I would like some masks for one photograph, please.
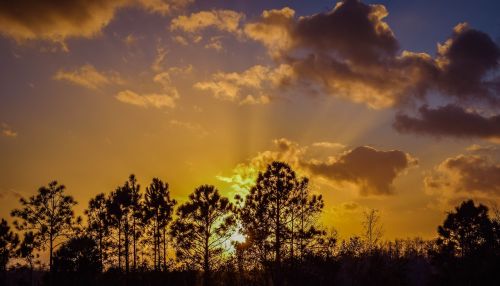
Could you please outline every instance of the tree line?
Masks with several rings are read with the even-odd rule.
[[[65,193],[65,186],[54,181],[38,189],[36,194],[28,198],[21,198],[19,207],[12,210],[13,228],[3,218],[0,222],[0,285],[165,285],[359,285],[498,285],[500,278],[500,216],[497,211],[491,218],[487,207],[469,200],[462,203],[449,213],[442,225],[438,227],[437,239],[428,241],[418,238],[382,242],[381,216],[377,209],[364,213],[363,235],[339,240],[334,230],[328,231],[317,222],[324,208],[323,196],[311,194],[308,178],[298,176],[290,166],[283,162],[272,162],[261,172],[246,196],[237,195],[232,202],[211,185],[203,185],[196,188],[182,205],[171,197],[169,184],[155,177],[143,190],[134,175],[108,194],[101,193],[90,199],[83,218],[74,214],[75,199]],[[48,264],[42,268],[40,256],[43,252],[48,254]]]

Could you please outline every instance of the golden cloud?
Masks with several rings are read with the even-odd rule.
[[[292,45],[292,40],[290,31],[293,28],[295,11],[288,7],[286,7],[279,10],[264,10],[259,20],[246,24],[244,28],[245,35],[249,38],[262,43],[268,48],[269,53],[273,56],[277,57],[281,55],[282,51],[286,50]]]
[[[194,0],[74,0],[70,1],[52,0],[39,1],[37,0],[18,0],[14,1],[0,1],[0,34],[14,39],[19,42],[30,40],[45,40],[62,43],[68,38],[73,38],[77,37],[90,38],[100,34],[103,28],[105,27],[112,21],[117,10],[121,8],[132,7],[140,7],[147,11],[156,13],[167,14],[176,9],[180,9],[190,4]]]
[[[500,163],[494,159],[496,148],[484,148],[476,146],[468,149],[470,153],[462,154],[445,159],[430,172],[427,173],[424,179],[424,183],[427,193],[436,197],[438,203],[442,208],[446,208],[466,199],[472,199],[486,203],[499,202],[500,200],[500,169]]]
[[[281,65],[276,68],[272,68],[260,65],[256,65],[240,73],[235,72],[229,73],[218,72],[212,76],[212,80],[199,82],[193,86],[198,89],[211,92],[215,98],[224,100],[233,101],[242,104],[265,104],[270,102],[270,96],[263,91],[271,90],[280,86],[283,82],[288,80],[293,76],[291,68],[286,65]]]
[[[239,33],[240,22],[244,19],[245,15],[241,13],[230,10],[212,10],[210,11],[202,11],[188,15],[190,16],[182,15],[175,18],[171,21],[170,29],[173,31],[178,30],[190,33],[196,33],[208,28],[213,28],[231,33]]]
[[[130,90],[125,90],[118,93],[115,97],[118,101],[129,104],[145,108],[151,107],[160,109],[161,108],[174,108],[176,105],[176,101],[179,97],[177,93],[167,94],[154,94],[156,93],[148,94],[139,94]]]

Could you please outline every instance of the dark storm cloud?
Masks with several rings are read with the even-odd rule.
[[[398,131],[402,133],[409,133],[426,134],[438,136],[473,137],[491,138],[500,137],[500,115],[496,115],[487,117],[472,111],[465,111],[462,107],[455,105],[448,105],[434,109],[430,108],[424,104],[419,110],[419,118],[413,117],[403,114],[396,115],[395,121],[393,126]]]
[[[383,195],[392,194],[392,184],[395,178],[406,169],[417,164],[417,160],[413,158],[408,154],[398,150],[382,151],[366,146],[362,146],[349,151],[345,153],[335,160],[327,162],[312,162],[304,163],[304,167],[308,169],[313,175],[322,176],[333,181],[341,181],[354,183],[359,186],[361,195]]]

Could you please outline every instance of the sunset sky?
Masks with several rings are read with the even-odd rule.
[[[493,0],[463,1],[335,1],[203,0],[102,0],[49,1],[21,0],[0,2],[0,217],[8,218],[10,210],[18,206],[19,196],[32,196],[39,187],[54,179],[65,185],[78,202],[77,213],[81,215],[89,199],[100,192],[110,192],[134,173],[144,188],[156,176],[168,182],[174,197],[182,202],[200,184],[213,184],[229,197],[246,192],[260,170],[273,160],[287,161],[301,175],[310,177],[312,191],[325,196],[325,209],[321,220],[325,228],[335,227],[342,237],[361,233],[362,212],[371,208],[380,209],[386,238],[421,236],[431,239],[448,210],[467,197],[492,205],[500,199],[500,2]]]

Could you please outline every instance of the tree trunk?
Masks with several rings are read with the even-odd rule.
[[[282,263],[281,262],[281,241],[280,226],[281,228],[280,221],[280,206],[279,199],[277,199],[276,219],[275,234],[276,243],[275,244],[275,262],[278,264]]]
[[[209,255],[209,244],[208,235],[205,240],[205,244],[204,263],[204,286],[209,286],[210,284],[210,274]]]
[[[127,220],[125,224],[124,238],[125,240],[124,239],[125,246],[124,244],[125,250],[125,269],[126,273],[129,273],[129,226]]]
[[[209,219],[208,214],[205,219],[205,228],[206,226],[205,233],[204,256],[204,282],[204,286],[209,286],[210,284],[210,264],[209,249],[210,229]]]
[[[52,215],[50,219],[49,232],[49,285],[53,286],[53,246],[54,238],[53,223],[53,219],[55,207],[55,199],[53,195],[51,198],[52,206],[51,211]]]
[[[304,250],[303,239],[305,235],[304,228],[304,203],[305,205],[304,196],[304,190],[305,189],[301,188],[301,201],[300,199],[301,205],[301,225],[300,238],[299,236],[300,242],[300,263],[301,261],[302,263]]]
[[[121,264],[121,225],[119,222],[118,227],[119,231],[118,232],[118,267],[120,270],[122,269]]]
[[[53,243],[54,237],[53,239],[52,229],[49,236],[49,284],[50,286],[54,285],[54,281],[53,266]]]
[[[295,237],[294,228],[294,209],[292,209],[291,227],[291,245],[290,243],[291,249],[291,253],[290,251],[292,266],[294,262],[294,235]]]
[[[101,271],[102,271],[104,267],[103,264],[103,244],[102,240],[103,236],[102,235],[102,230],[99,234],[99,258],[101,266]]]
[[[166,249],[167,245],[166,242],[166,237],[165,228],[163,228],[163,271],[166,271],[166,253],[167,255]]]
[[[53,237],[51,233],[49,236],[49,270],[52,274],[53,258]]]
[[[155,272],[157,269],[158,271],[157,266],[157,237],[156,233],[157,227],[157,215],[154,223],[153,236],[153,243],[154,257],[153,261],[154,267]]]
[[[33,284],[33,262],[31,258],[30,258],[29,262],[30,270],[30,286],[33,286],[34,282]]]
[[[137,270],[136,269],[136,227],[135,216],[133,219],[133,271]]]
[[[157,270],[161,270],[161,259],[160,242],[160,224],[158,221],[155,232],[155,237],[157,253],[157,257],[156,266],[155,266]]]
[[[279,187],[277,188],[276,201],[276,213],[275,224],[276,222],[275,231],[275,237],[276,241],[275,244],[275,270],[276,286],[280,286],[282,285],[281,276],[281,234],[280,230],[281,226],[280,215],[281,201],[280,203],[281,188]]]

